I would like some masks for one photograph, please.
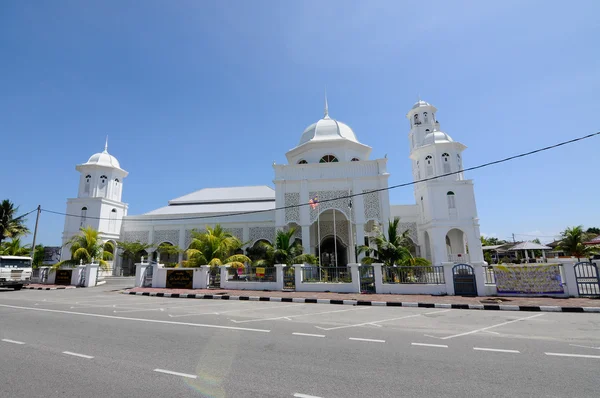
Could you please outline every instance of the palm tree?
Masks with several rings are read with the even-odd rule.
[[[276,264],[284,264],[288,265],[305,263],[312,264],[316,264],[318,260],[316,256],[309,254],[304,254],[302,245],[298,242],[294,241],[294,235],[297,230],[293,227],[286,231],[278,229],[275,240],[275,246],[267,242],[260,242],[259,245],[264,251],[264,258],[255,261],[255,265],[260,266],[273,266]]]
[[[127,241],[118,241],[116,246],[120,249],[119,254],[123,260],[122,265],[122,270],[125,272],[124,275],[128,275],[135,274],[135,270],[133,264],[140,261],[142,256],[146,250],[152,247],[152,245],[144,243],[137,241],[133,242]]]
[[[209,265],[213,268],[222,265],[229,265],[236,268],[241,268],[246,263],[252,262],[248,257],[242,254],[235,254],[244,245],[239,239],[223,229],[218,223],[214,228],[207,227],[205,232],[200,233],[196,231],[192,231],[192,240],[186,254],[188,260],[184,262],[184,266],[189,267],[196,267],[202,265]]]
[[[363,257],[362,264],[370,264],[376,262],[380,262],[387,266],[399,265],[404,266],[430,265],[429,261],[423,258],[413,256],[410,251],[410,240],[408,236],[408,230],[398,234],[398,226],[400,221],[399,217],[396,217],[388,222],[388,234],[387,238],[381,231],[374,237],[370,237],[370,242],[376,247],[364,246],[359,246],[359,253],[365,252],[374,256]]]
[[[584,232],[583,227],[581,226],[570,227],[566,228],[561,234],[562,238],[557,247],[558,250],[562,251],[571,256],[577,257],[579,262],[581,257],[586,258],[593,254],[597,253],[598,249],[592,246],[585,245],[584,243],[590,239],[590,234]]]
[[[19,256],[30,256],[30,249],[29,245],[21,245],[21,241],[20,238],[12,238],[11,242],[5,242],[0,245],[0,254],[4,255]]]
[[[25,219],[20,217],[15,218],[18,211],[18,207],[15,207],[13,203],[6,199],[1,202],[0,207],[0,243],[7,238],[15,238],[29,233],[29,229],[24,225]]]
[[[72,266],[76,266],[80,264],[80,262],[87,264],[91,263],[92,259],[95,259],[103,270],[108,271],[108,265],[104,258],[102,242],[99,237],[99,232],[91,227],[80,228],[80,233],[72,237],[67,243],[70,247],[71,259],[62,261],[52,266],[53,270],[63,265]],[[112,254],[108,257],[112,258]]]

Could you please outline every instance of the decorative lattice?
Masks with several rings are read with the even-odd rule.
[[[224,231],[229,233],[240,240],[243,241],[243,228],[223,228]]]
[[[300,202],[300,193],[285,193],[285,223],[294,222],[300,222],[300,211],[298,206]],[[295,207],[288,207],[293,206]]]
[[[130,242],[138,242],[146,244],[148,244],[149,240],[149,231],[124,231],[122,237],[123,241]]]
[[[418,243],[417,226],[415,222],[400,222],[398,225],[398,231],[399,233],[403,233],[408,230],[408,235],[415,245],[418,245]]]
[[[179,230],[155,230],[153,237],[153,244],[157,245],[164,242],[168,242],[178,246],[179,242]]]
[[[186,230],[185,233],[184,243],[185,249],[189,248],[190,243],[191,245],[192,237],[192,232],[197,231],[199,230],[197,229],[192,229],[190,230]]]
[[[363,190],[364,196],[363,194],[364,206],[364,213],[365,221],[374,220],[381,221],[380,209],[379,192],[369,192],[369,190]]]
[[[250,245],[253,245],[256,241],[261,240],[266,240],[272,243],[274,242],[275,232],[275,227],[249,227],[249,235]]]
[[[311,223],[315,221],[320,213],[328,209],[335,209],[340,211],[345,214],[347,218],[351,218],[349,206],[350,199],[347,196],[352,193],[348,191],[338,191],[326,191],[310,192],[310,198],[312,199],[316,197],[319,205],[314,208],[310,207],[310,217]],[[337,198],[343,198],[341,199],[335,199]]]
[[[349,226],[347,220],[336,220],[335,225],[336,225],[335,234],[345,245],[349,245]],[[321,241],[326,237],[334,235],[334,225],[333,221],[321,221],[320,226],[321,231],[320,233]]]

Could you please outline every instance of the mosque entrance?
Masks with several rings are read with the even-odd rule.
[[[335,241],[333,236],[330,236],[323,239],[320,249],[321,253],[321,266],[326,267],[337,267],[335,266],[345,267],[348,263],[347,248],[338,237]],[[318,250],[316,254],[318,257]]]

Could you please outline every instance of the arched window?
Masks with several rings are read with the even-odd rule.
[[[307,164],[308,162],[306,160],[302,159],[296,164]]]
[[[120,183],[119,179],[115,179],[114,184],[114,196],[115,200],[119,200],[119,197]]]
[[[105,197],[107,189],[106,188],[107,177],[106,175],[102,175],[101,177],[100,175],[100,182],[98,192],[98,196],[103,197]]]
[[[423,197],[421,197],[421,198],[421,202],[420,200],[421,206],[421,216],[424,221],[425,218],[424,204]]]
[[[89,174],[85,176],[84,193],[89,194],[90,192],[91,174],[90,176]]]
[[[335,156],[331,155],[325,155],[320,159],[320,163],[325,163],[338,162],[338,160]]]
[[[456,209],[455,196],[454,192],[450,191],[447,194],[447,198],[448,208],[451,209]]]
[[[354,162],[359,161],[359,159],[355,157],[350,160]]]
[[[425,131],[426,133],[430,132],[430,129],[426,129]]]
[[[415,125],[419,125],[420,123],[419,119],[418,114],[415,114],[414,117],[414,123]]]
[[[86,225],[87,209],[88,211],[87,207],[83,207],[81,210],[80,225],[80,227],[85,227]]]
[[[428,121],[428,113],[426,112],[423,113],[424,119],[424,123],[426,123],[427,125]]]
[[[110,213],[109,216],[109,231],[113,232],[116,230],[116,226],[117,210],[113,208]]]
[[[450,173],[451,171],[451,167],[449,159],[449,154],[447,153],[443,153],[442,155],[443,165],[443,169],[444,173]]]
[[[434,171],[433,159],[431,155],[427,155],[425,159],[426,160],[427,172],[427,176],[429,177],[433,175]]]

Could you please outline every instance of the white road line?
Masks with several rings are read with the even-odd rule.
[[[321,398],[321,397],[310,395],[300,393],[296,393],[292,396],[299,398]]]
[[[521,352],[517,350],[503,349],[484,348],[478,347],[473,347],[473,350],[482,351],[498,352],[509,353],[519,353]]]
[[[427,315],[441,313],[451,311],[449,310],[442,310],[440,311],[430,312],[426,313],[422,313],[404,316],[403,317],[393,318],[376,321],[367,322],[358,324],[341,326],[329,328],[324,328],[319,326],[315,326],[316,328],[327,331],[340,329],[353,327],[357,327],[369,325],[381,326],[376,324],[380,323],[392,321],[406,319],[410,318],[419,317],[423,315]]]
[[[10,343],[21,345],[23,345],[27,343],[23,342],[7,339],[2,339],[1,341],[5,342]]]
[[[446,345],[433,344],[421,343],[414,343],[414,342],[410,345],[417,346],[435,347],[440,348],[448,348],[448,346]]]
[[[68,355],[79,357],[87,359],[93,359],[94,357],[92,356],[76,353],[68,351],[64,351],[61,353]]]
[[[324,338],[325,336],[326,335],[312,334],[304,333],[300,333],[294,332],[293,335],[302,336],[315,337],[319,337]]]
[[[27,307],[7,305],[5,304],[0,304],[0,307],[46,312],[67,314],[111,319],[115,319],[133,321],[152,323],[167,324],[186,326],[220,329],[243,331],[247,331],[269,333],[271,330],[238,327],[217,325],[201,324],[182,322],[138,318],[134,318],[99,314],[78,312],[40,308]]]
[[[155,372],[158,372],[173,375],[190,378],[195,379],[199,376],[196,375],[189,374],[177,372],[161,369],[154,369]]]
[[[596,355],[589,355],[577,354],[557,353],[545,352],[546,355],[553,356],[573,357],[580,358],[585,358],[600,359],[600,356]]]
[[[505,322],[487,327],[474,330],[454,335],[448,336],[441,338],[442,340],[454,338],[472,334],[475,333],[481,332],[490,329],[502,326],[521,321],[531,319],[537,317],[543,316],[545,314],[537,314],[531,316],[517,319]]]
[[[370,339],[362,338],[352,338],[352,337],[348,339],[350,340],[359,341],[372,342],[385,343],[385,340]]]
[[[260,318],[240,321],[230,320],[235,323],[243,323],[263,321],[270,320],[276,320],[292,318],[300,317],[305,316],[318,315],[334,313],[364,310],[369,309],[369,307],[360,307],[356,308],[341,310],[329,311],[313,313],[293,315],[283,316],[271,318]]]
[[[581,345],[574,344],[570,344],[570,346],[580,347],[585,348],[595,349],[600,350],[600,347],[596,347]]]
[[[180,317],[199,315],[210,315],[212,314],[217,315],[235,312],[245,311],[246,312],[252,312],[256,311],[272,309],[276,309],[290,307],[298,307],[304,305],[294,304],[289,305],[284,306],[280,305],[274,306],[255,309],[251,309],[245,308],[233,310],[222,311],[218,311],[206,313],[190,313],[178,315],[173,315],[169,314],[169,317],[175,318]],[[241,322],[236,322],[239,323]]]

